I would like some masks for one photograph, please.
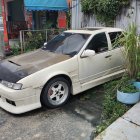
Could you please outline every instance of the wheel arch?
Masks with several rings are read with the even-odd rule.
[[[70,77],[68,75],[64,74],[58,74],[60,75],[56,75],[52,77],[45,83],[43,87],[40,95],[40,100],[41,98],[41,96],[47,84],[52,80],[56,78],[61,77],[66,78],[64,79],[68,80],[69,84],[70,82],[71,90],[71,95],[73,91],[72,85],[72,81]]]

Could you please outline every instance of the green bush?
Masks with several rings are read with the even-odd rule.
[[[137,26],[133,23],[134,24],[130,24],[128,30],[124,32],[123,31],[123,36],[122,36],[119,38],[117,40],[115,44],[121,44],[119,45],[124,46],[124,50],[122,50],[123,54],[124,54],[125,62],[125,67],[127,70],[127,72],[129,79],[136,79],[140,70],[140,37],[137,33]]]
[[[82,0],[81,3],[82,8],[82,12],[84,12],[86,14],[94,14],[98,17],[97,18],[100,22],[104,22],[107,25],[109,25],[113,23],[115,18],[116,18],[116,17],[120,12],[122,8],[122,7],[127,6],[130,2],[130,0]]]
[[[34,50],[42,47],[46,39],[45,32],[45,31],[41,33],[40,31],[39,33],[34,31],[35,32],[29,32],[31,31],[27,32],[27,39],[26,44],[27,48],[26,46],[27,51],[30,50]]]
[[[12,52],[12,55],[19,55],[20,53],[20,48],[16,46],[12,46],[11,48]]]

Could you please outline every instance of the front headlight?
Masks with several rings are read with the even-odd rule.
[[[1,80],[1,82],[0,83],[5,86],[12,89],[16,90],[20,90],[22,88],[22,84],[20,83],[12,83],[7,81]]]

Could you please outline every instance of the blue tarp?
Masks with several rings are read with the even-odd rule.
[[[64,11],[68,10],[67,0],[24,0],[24,3],[26,10],[32,11],[37,10],[37,11],[42,10],[51,10],[60,11]]]

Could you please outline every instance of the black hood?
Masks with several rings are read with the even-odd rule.
[[[0,62],[0,79],[3,80],[15,83],[25,77],[43,69],[60,62],[65,61],[65,60],[70,59],[70,57],[66,55],[58,54],[53,53],[45,51],[39,49],[39,50],[34,51],[29,53],[24,54],[14,57],[7,59],[9,60],[4,60]]]
[[[20,66],[21,65],[18,65],[12,62],[8,61],[2,61],[0,64],[0,80],[5,80],[6,81],[15,83],[21,79],[29,75],[28,74],[27,72],[23,70],[19,70]]]

